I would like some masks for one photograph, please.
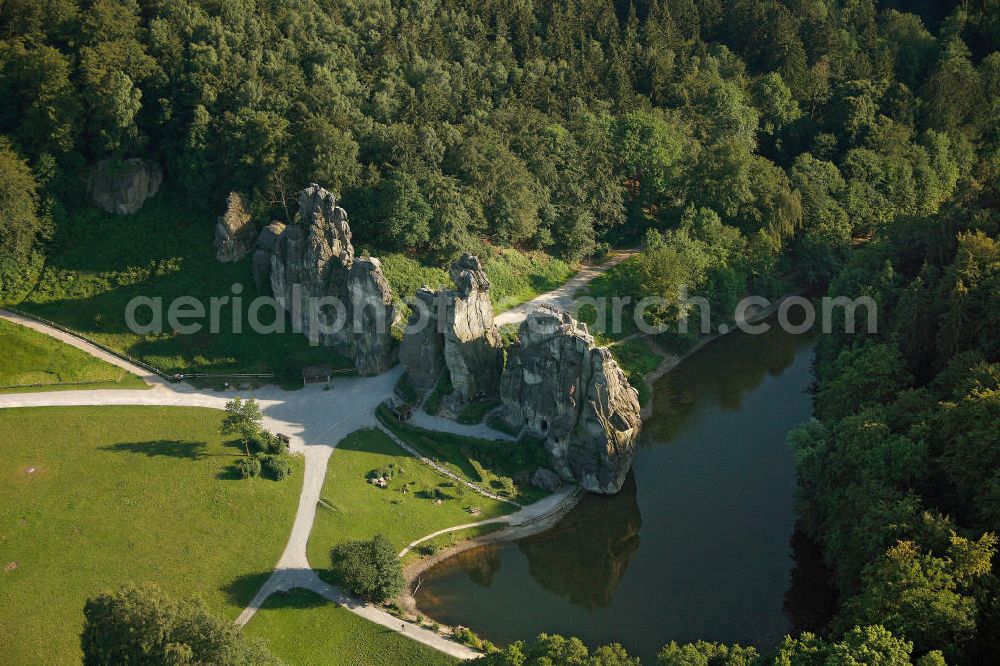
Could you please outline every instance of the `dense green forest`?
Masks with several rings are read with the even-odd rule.
[[[147,157],[164,165],[167,189],[188,207],[217,215],[230,191],[245,192],[256,223],[290,219],[297,190],[314,181],[341,194],[359,244],[375,253],[399,253],[437,268],[459,251],[540,250],[569,262],[618,246],[642,245],[643,251],[613,271],[614,289],[631,295],[676,297],[682,286],[724,306],[750,291],[771,294],[793,286],[849,296],[870,295],[879,303],[879,333],[825,338],[818,353],[815,420],[792,435],[799,473],[798,505],[803,529],[820,547],[841,601],[830,624],[784,642],[775,663],[995,663],[1000,661],[1000,584],[992,565],[1000,517],[1000,214],[1000,1],[831,0],[231,0],[2,0],[0,15],[0,301],[17,301],[33,288],[48,254],[89,233],[85,174],[101,158]],[[754,649],[698,644],[664,648],[664,664],[753,663]],[[590,662],[576,644],[544,645],[578,655],[561,663],[616,663],[611,651]],[[530,647],[516,646],[494,663],[534,663]],[[655,313],[668,322],[677,309]]]
[[[960,182],[982,181],[993,172],[1000,69],[995,2],[918,3],[915,14],[869,0],[723,0],[425,2],[210,0],[8,0],[0,6],[0,163],[4,193],[0,285],[8,297],[37,271],[46,240],[85,203],[85,167],[103,157],[145,156],[165,164],[168,184],[187,201],[219,212],[230,190],[247,192],[258,222],[288,218],[296,191],[314,181],[341,193],[361,243],[379,251],[403,250],[437,259],[484,243],[540,248],[570,259],[589,255],[603,243],[636,242],[648,228],[674,231],[682,217],[718,218],[741,232],[731,257],[713,251],[707,270],[723,268],[729,281],[773,274],[782,249],[807,280],[821,280],[835,273],[853,237],[866,237],[900,215],[933,215]]]

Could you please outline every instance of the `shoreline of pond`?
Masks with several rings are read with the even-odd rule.
[[[543,519],[528,525],[508,527],[456,543],[431,556],[412,562],[403,569],[406,582],[405,592],[400,597],[402,607],[409,612],[426,616],[416,602],[416,594],[422,582],[423,575],[464,553],[479,548],[510,544],[552,530],[573,510],[583,497],[583,493],[574,493]],[[655,393],[654,385],[687,360],[706,348],[711,343],[737,332],[742,332],[744,327],[757,324],[775,315],[783,302],[797,294],[786,294],[767,306],[759,309],[738,324],[728,325],[726,329],[701,336],[697,342],[680,354],[668,353],[661,349],[649,333],[637,336],[653,346],[655,352],[663,357],[656,369],[646,375],[642,380],[650,388],[650,398],[641,409],[640,416],[644,423],[652,418]]]

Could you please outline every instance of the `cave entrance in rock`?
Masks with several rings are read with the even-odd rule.
[[[548,428],[548,421],[543,419],[540,423],[540,428],[543,433],[547,432]]]

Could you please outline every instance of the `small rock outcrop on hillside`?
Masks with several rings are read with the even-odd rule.
[[[489,292],[490,284],[478,256],[465,254],[451,265],[450,274],[456,289],[433,291],[425,288],[418,290],[413,312],[400,349],[401,360],[407,369],[410,383],[420,391],[432,389],[444,369],[448,370],[453,388],[452,399],[461,404],[472,400],[497,397],[503,366],[502,341],[493,320],[494,316]]]
[[[243,198],[239,193],[231,192],[227,199],[226,213],[219,217],[216,225],[213,245],[216,250],[216,257],[219,262],[228,263],[240,260],[253,250],[257,236],[256,230],[249,213],[246,208]]]
[[[641,424],[638,395],[607,348],[597,347],[587,328],[565,313],[543,309],[530,313],[521,326],[518,341],[511,349],[501,383],[503,417],[512,425],[523,426],[543,437],[555,471],[565,479],[578,481],[587,491],[613,495],[620,490],[629,470]]]
[[[121,215],[132,214],[140,210],[146,200],[157,193],[163,180],[163,168],[158,164],[149,160],[137,158],[122,160],[109,158],[100,161],[92,167],[88,179],[88,192],[94,204],[106,212]]]
[[[345,210],[339,206],[334,195],[314,183],[300,193],[297,223],[286,226],[273,224],[266,228],[258,239],[254,260],[255,279],[263,279],[266,273],[264,258],[270,259],[269,281],[272,293],[291,316],[294,329],[327,346],[335,347],[351,359],[361,375],[374,375],[385,371],[392,365],[394,348],[390,330],[396,316],[391,289],[376,258],[355,258],[351,231]]]

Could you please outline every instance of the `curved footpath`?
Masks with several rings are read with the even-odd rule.
[[[418,545],[444,534],[487,525],[502,524],[512,527],[520,527],[538,522],[563,511],[573,498],[577,496],[581,491],[579,486],[572,485],[563,487],[552,494],[530,505],[523,507],[517,512],[490,519],[445,528],[424,536],[408,544],[399,554],[400,559]]]
[[[309,565],[306,550],[330,456],[339,441],[358,429],[380,427],[374,409],[392,394],[403,371],[399,366],[381,375],[367,378],[353,377],[334,379],[330,391],[314,385],[292,392],[270,385],[251,391],[264,414],[264,428],[289,436],[290,451],[304,455],[305,466],[299,504],[288,542],[272,574],[235,622],[244,627],[270,595],[299,587],[308,589],[360,616],[462,660],[478,657],[480,653],[415,624],[404,622],[376,606],[358,600],[337,587],[325,583]],[[14,312],[0,309],[0,318],[40,332],[136,375],[153,386],[147,390],[102,389],[0,394],[0,408],[79,406],[169,406],[223,409],[227,401],[247,391],[210,391],[195,388],[185,383],[169,383],[151,371],[114,354],[78,336]],[[578,499],[578,491],[571,486],[541,501],[499,519],[448,528],[413,542],[403,551],[440,534],[492,522],[508,524],[507,535],[540,528],[556,519]],[[619,252],[601,266],[585,268],[560,287],[496,317],[497,325],[521,322],[530,310],[545,304],[566,309],[577,292],[605,270],[631,256],[635,251]],[[483,425],[467,426],[421,413],[415,414],[414,425],[476,437],[506,440],[514,439]]]
[[[579,291],[604,272],[638,253],[637,249],[614,251],[608,259],[600,265],[584,267],[562,285],[551,291],[540,295],[535,298],[496,316],[494,320],[497,326],[509,324],[518,324],[526,318],[529,312],[541,306],[548,306],[571,312],[573,301]]]

